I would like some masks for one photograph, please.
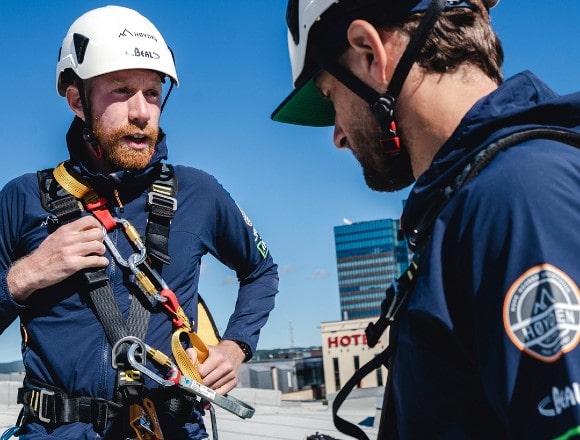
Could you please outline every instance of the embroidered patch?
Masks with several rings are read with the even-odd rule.
[[[519,277],[510,288],[505,299],[503,311],[504,328],[511,341],[522,351],[539,360],[546,362],[554,362],[563,354],[574,349],[580,340],[580,294],[574,281],[563,272],[552,265],[546,264],[531,268]]]

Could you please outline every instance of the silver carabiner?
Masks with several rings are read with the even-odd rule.
[[[103,227],[103,241],[109,251],[119,266],[130,268],[129,262],[123,258],[116,246],[111,240],[105,227]],[[137,266],[143,263],[147,256],[147,250],[140,238],[136,238],[135,241],[131,241],[137,248],[139,252],[131,255],[132,262]],[[126,231],[130,224],[126,219],[124,219],[114,218],[117,224],[120,224]]]
[[[145,363],[141,363],[136,360],[135,356],[136,350],[140,347],[138,343],[134,343],[129,349],[127,353],[127,358],[132,367],[149,377],[156,382],[161,385],[165,387],[169,387],[177,385],[175,383],[169,380],[164,379],[160,376],[153,372],[145,366]],[[151,348],[144,343],[146,350]]]
[[[145,365],[146,361],[146,344],[140,339],[134,336],[127,336],[118,340],[113,346],[111,351],[112,353],[112,358],[111,360],[113,369],[118,369],[117,357],[122,353],[121,348],[122,344],[132,342],[131,348],[135,347],[133,351],[133,362],[137,363],[135,353],[137,348],[141,349],[139,354],[141,358],[140,362]]]
[[[127,262],[120,254],[118,250],[109,237],[107,232],[105,228],[103,228],[104,230],[104,236],[103,241],[109,251],[117,263],[119,265],[125,267],[129,267],[128,263]]]

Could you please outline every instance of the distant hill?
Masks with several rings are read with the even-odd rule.
[[[7,374],[17,372],[23,372],[24,370],[23,362],[20,359],[19,361],[15,361],[7,363],[0,363],[0,374]]]

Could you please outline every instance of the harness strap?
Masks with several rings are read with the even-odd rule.
[[[170,224],[175,215],[177,207],[177,201],[175,197],[177,192],[177,180],[172,166],[168,164],[162,163],[160,167],[159,176],[155,182],[151,185],[148,195],[148,201],[150,212],[146,232],[146,246],[148,250],[148,254],[159,263],[166,264],[170,264],[170,258],[168,248],[168,243]]]
[[[387,366],[387,362],[391,357],[392,350],[390,344],[385,350],[358,369],[337,394],[332,405],[333,411],[333,423],[338,430],[343,433],[361,440],[369,440],[368,436],[357,426],[338,416],[339,409],[352,390],[360,383],[362,379],[370,373],[383,365]],[[380,435],[378,438],[381,439]]]
[[[491,143],[477,154],[465,167],[454,180],[451,184],[444,188],[412,230],[408,238],[409,244],[413,247],[427,238],[430,234],[434,222],[449,200],[466,184],[470,181],[501,151],[503,151],[510,147],[530,140],[539,139],[545,139],[567,144],[573,147],[580,148],[580,134],[575,132],[559,129],[541,127],[543,128],[532,128],[519,131],[500,138]]]
[[[52,170],[45,170],[37,172],[37,177],[40,193],[40,197],[43,208],[52,214],[48,226],[48,232],[52,233],[58,226],[66,224],[80,217],[82,212],[82,208],[76,198],[64,190],[52,176]]]
[[[361,440],[368,440],[367,435],[357,426],[338,416],[338,411],[352,390],[371,372],[384,365],[389,372],[385,389],[385,397],[387,396],[392,378],[392,361],[397,339],[396,322],[400,312],[404,309],[410,297],[414,287],[418,270],[419,253],[415,253],[413,260],[406,270],[386,291],[385,298],[381,304],[381,314],[377,322],[370,322],[365,330],[368,346],[372,348],[377,344],[384,331],[390,326],[389,344],[386,349],[358,369],[337,394],[333,403],[333,421],[336,428],[343,433]],[[382,412],[385,412],[388,399],[384,398]],[[379,435],[379,439],[384,438]]]
[[[18,390],[17,403],[24,405],[28,410],[29,414],[25,414],[25,417],[32,417],[43,423],[54,425],[75,422],[93,423],[95,431],[102,435],[108,421],[120,415],[121,405],[100,398],[80,397],[70,397],[60,389],[25,377],[23,387]]]
[[[110,286],[109,280],[104,269],[93,271],[85,271],[83,274],[88,285],[89,289],[89,294],[96,312],[104,328],[109,343],[113,345],[119,340],[130,335],[143,339],[147,331],[149,315],[149,311],[143,306],[139,300],[132,301],[128,319],[126,323],[117,305],[114,294]]]
[[[181,342],[181,336],[185,333],[189,338],[189,342],[197,350],[198,362],[203,362],[209,354],[207,346],[203,342],[193,331],[187,316],[179,304],[175,295],[167,286],[156,270],[143,260],[138,267],[133,267],[136,282],[143,292],[159,299],[164,299],[163,305],[172,316],[176,328],[172,336],[172,351],[181,370],[190,377],[194,377],[198,382],[202,381],[197,369],[185,352]],[[168,255],[164,254],[167,250],[167,237],[169,225],[177,207],[177,202],[174,197],[177,186],[172,166],[159,168],[159,178],[152,186],[152,190],[149,194],[150,218],[159,227],[153,226],[153,231],[164,231],[155,238],[156,234],[149,234],[149,239],[156,243],[158,260],[170,261]],[[83,200],[87,210],[94,214],[109,231],[108,222],[117,227],[117,222],[106,207],[106,200],[102,198],[72,170],[68,170],[64,161],[54,171],[54,176],[63,188],[74,196]],[[91,290],[91,298],[107,333],[110,343],[114,346],[122,339],[131,335],[132,328],[125,325],[110,287],[108,283],[101,284]],[[141,241],[138,232],[127,222],[125,231],[131,239]],[[103,270],[102,279],[96,279],[97,283],[107,280]],[[127,347],[123,347],[119,354],[125,354]],[[145,334],[137,335],[139,339],[144,339]],[[161,235],[164,240],[158,240]]]
[[[117,423],[122,423],[127,415],[127,409],[120,404],[99,398],[83,397],[72,397],[68,395],[61,389],[30,378],[25,377],[23,385],[18,391],[17,403],[24,405],[17,424],[20,425],[20,416],[25,421],[33,420],[39,423],[55,426],[67,423],[79,422],[92,424],[96,432],[102,436],[110,421],[114,423],[110,430],[116,431],[121,428]],[[193,397],[186,396],[174,389],[160,388],[151,390],[143,400],[143,407],[135,405],[128,409],[133,411],[133,417],[129,416],[133,429],[137,428],[136,432],[144,429],[147,434],[147,428],[155,429],[156,437],[138,437],[144,439],[163,439],[157,419],[151,426],[143,423],[143,410],[147,411],[150,418],[156,418],[157,411],[171,417],[176,423],[178,427],[190,417],[191,411],[195,407],[202,411],[201,403]],[[170,426],[169,431],[174,428]]]

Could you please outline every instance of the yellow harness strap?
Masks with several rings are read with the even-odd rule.
[[[65,167],[65,162],[61,162],[53,171],[53,174],[58,183],[67,191],[75,197],[81,199],[92,189],[83,183],[78,179],[72,176],[69,171]]]
[[[202,363],[206,360],[209,354],[209,350],[205,344],[196,333],[184,327],[181,327],[174,330],[171,342],[173,355],[179,368],[183,375],[193,378],[198,382],[202,383],[202,379],[197,369],[197,364]],[[181,342],[181,335],[186,334],[192,346],[197,351],[197,362],[194,364],[187,354]]]

